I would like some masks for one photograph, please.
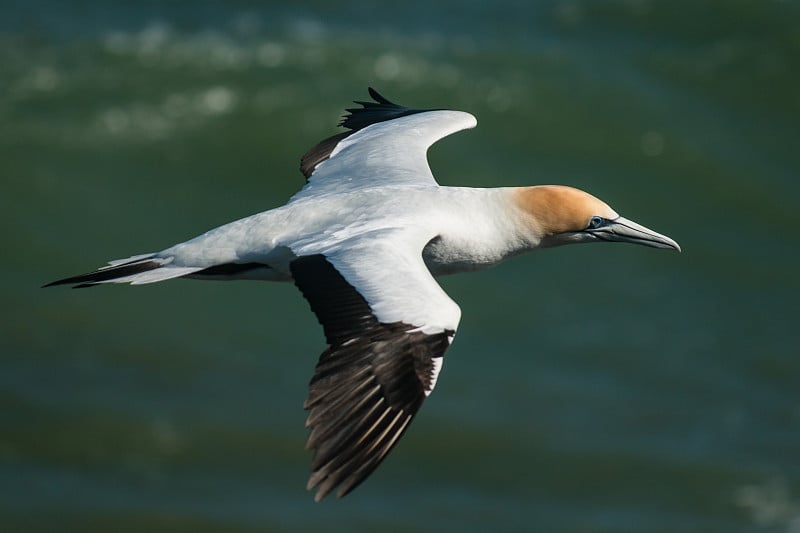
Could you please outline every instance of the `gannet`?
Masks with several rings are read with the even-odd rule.
[[[328,344],[316,366],[305,405],[309,432],[306,448],[314,451],[307,490],[316,490],[316,502],[333,491],[341,498],[363,482],[388,455],[434,387],[460,320],[461,309],[438,285],[435,276],[483,269],[524,252],[563,245],[596,242],[624,242],[681,251],[676,241],[620,216],[608,204],[581,190],[559,185],[489,188],[439,186],[427,162],[427,149],[440,138],[477,125],[475,116],[461,111],[412,109],[393,103],[369,87],[370,101],[355,101],[360,107],[347,109],[339,125],[347,130],[320,142],[302,156],[300,168],[307,181],[304,187],[282,206],[235,221],[161,251],[112,261],[95,271],[44,285],[73,284],[76,288],[108,283],[146,284],[177,278],[216,280],[259,280],[295,282],[322,326]]]

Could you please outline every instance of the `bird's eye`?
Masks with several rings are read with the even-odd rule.
[[[598,216],[593,216],[590,220],[589,225],[589,229],[596,229],[603,225],[605,221],[602,217]]]

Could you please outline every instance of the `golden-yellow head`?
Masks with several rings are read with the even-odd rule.
[[[570,187],[553,185],[525,187],[514,190],[514,202],[523,211],[525,219],[531,230],[540,240],[539,246],[544,247],[575,243],[604,241],[615,242],[627,242],[660,248],[674,249],[680,251],[680,247],[674,240],[620,216],[606,203],[584,191]]]

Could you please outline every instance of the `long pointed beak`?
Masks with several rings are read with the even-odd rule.
[[[637,223],[621,217],[612,220],[608,220],[606,224],[598,228],[589,231],[600,240],[618,242],[625,242],[658,248],[667,249],[673,249],[680,252],[681,248],[677,242],[666,236],[658,233]]]

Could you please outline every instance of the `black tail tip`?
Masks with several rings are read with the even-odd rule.
[[[143,259],[134,260],[130,262],[108,266],[85,274],[66,278],[54,281],[42,286],[44,288],[59,285],[74,284],[73,288],[84,288],[93,286],[106,281],[112,281],[156,269],[161,267],[163,263],[159,261],[150,259],[153,256],[148,256]]]
[[[74,284],[71,288],[75,289],[92,287],[99,284],[95,283],[81,283],[77,280],[73,278],[64,278],[66,279],[57,280],[43,285],[39,288],[46,288],[56,286]]]

